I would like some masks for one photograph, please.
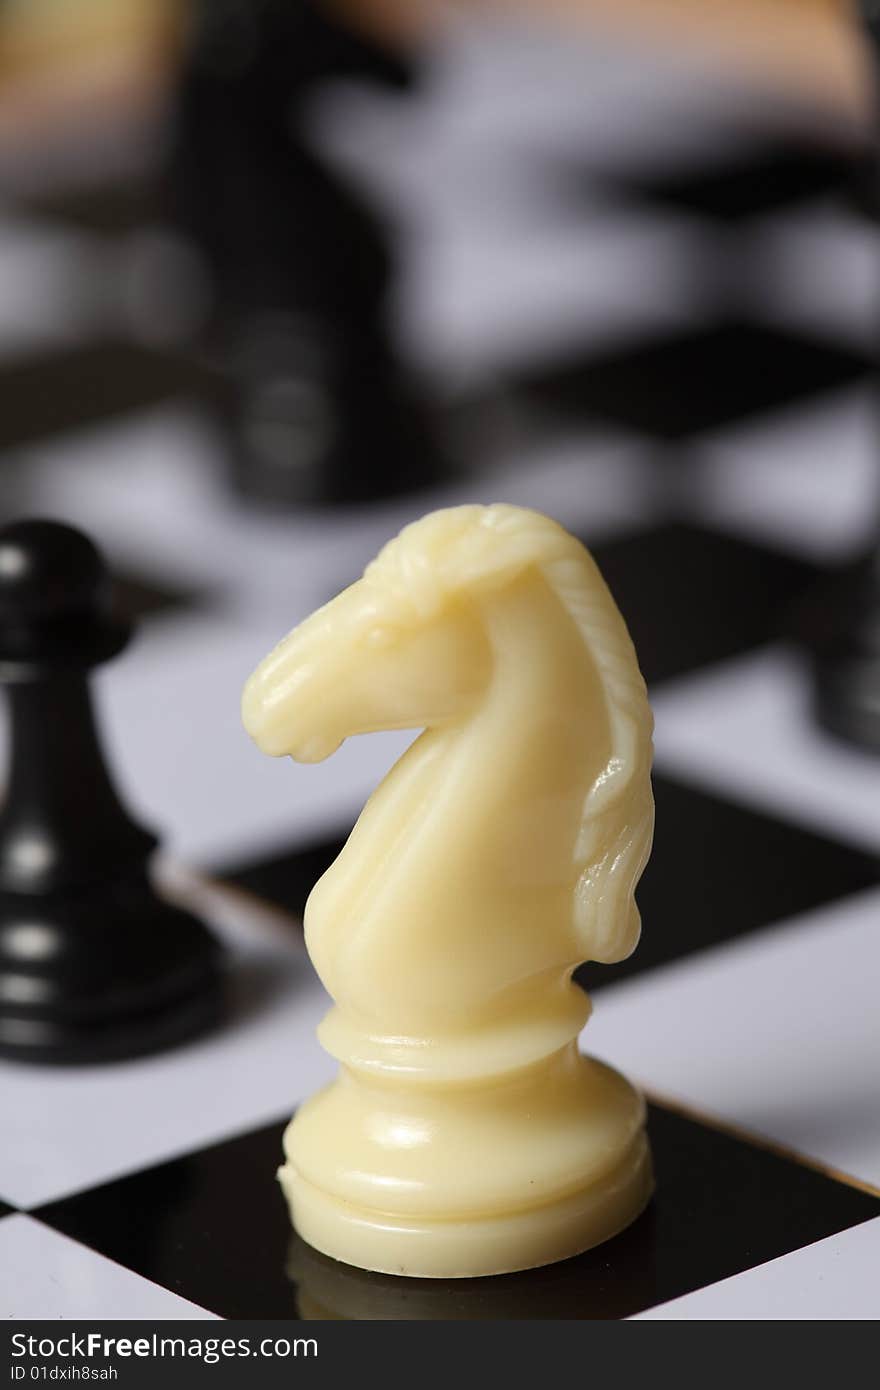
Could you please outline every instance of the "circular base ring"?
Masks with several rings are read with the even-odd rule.
[[[468,1278],[510,1273],[571,1258],[619,1233],[643,1211],[654,1189],[647,1135],[642,1131],[614,1168],[595,1183],[548,1204],[488,1217],[426,1219],[392,1216],[344,1202],[306,1181],[287,1163],[278,1173],[298,1233],[309,1245],[341,1262],[380,1273],[425,1278]]]

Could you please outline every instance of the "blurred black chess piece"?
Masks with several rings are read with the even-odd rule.
[[[376,214],[308,148],[304,107],[316,87],[331,78],[356,77],[404,90],[413,76],[402,57],[351,31],[319,0],[198,0],[172,125],[169,181],[173,216],[202,256],[213,300],[207,352],[218,369],[220,411],[230,438],[233,482],[246,498],[278,505],[360,502],[428,485],[444,468],[423,400],[394,352],[387,305],[393,270],[389,236]]]
[[[880,753],[880,518],[878,514],[872,545],[818,598],[809,618],[814,677],[814,701],[818,720],[826,730],[849,742]],[[880,107],[874,111],[873,137],[860,167],[852,195],[863,213],[880,224]],[[872,53],[877,79],[880,83],[880,3],[876,0],[862,0],[861,8],[864,31]],[[876,370],[873,389],[877,389]]]
[[[53,521],[27,521],[0,530],[0,681],[6,688],[9,712],[7,796],[0,812],[0,1055],[38,1061],[83,1062],[126,1057],[168,1046],[213,1024],[222,1012],[222,978],[219,946],[205,927],[191,915],[156,895],[146,868],[158,841],[130,818],[118,797],[102,754],[88,684],[88,670],[121,652],[130,633],[110,612],[108,572],[98,551],[82,533]]]

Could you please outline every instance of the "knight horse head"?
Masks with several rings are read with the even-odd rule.
[[[512,505],[462,506],[437,512],[405,528],[368,567],[363,578],[292,632],[260,665],[244,690],[245,727],[264,751],[309,762],[325,758],[350,734],[404,726],[425,730],[372,796],[343,852],[311,894],[306,921],[310,953],[331,994],[389,1029],[405,1032],[429,1015],[436,1031],[464,1018],[498,1016],[538,979],[567,981],[578,960],[616,961],[631,953],[640,935],[634,891],[650,849],[653,821],[650,779],[652,721],[644,684],[625,625],[593,561],[582,545],[548,517]]]

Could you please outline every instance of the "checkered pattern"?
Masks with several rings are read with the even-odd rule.
[[[234,960],[232,1015],[220,1031],[164,1056],[74,1071],[0,1066],[7,1132],[0,1159],[0,1305],[5,1317],[461,1316],[462,1285],[422,1284],[347,1271],[293,1241],[273,1178],[282,1121],[332,1071],[313,1034],[327,1003],[306,959],[298,924],[306,895],[406,736],[358,740],[314,770],[261,758],[239,729],[238,692],[247,673],[280,634],[349,580],[399,526],[430,506],[495,497],[542,508],[585,537],[632,628],[657,715],[657,844],[640,893],[644,940],[630,962],[584,973],[596,1005],[584,1044],[637,1079],[649,1093],[659,1192],[650,1211],[618,1240],[562,1267],[470,1285],[468,1317],[876,1318],[880,1222],[879,1032],[874,983],[880,970],[880,765],[815,729],[795,616],[812,589],[869,540],[878,476],[867,395],[876,232],[847,202],[842,159],[795,141],[776,111],[758,120],[698,81],[611,52],[559,53],[473,27],[454,36],[406,123],[363,94],[337,93],[318,123],[332,155],[406,209],[398,327],[409,352],[465,421],[488,406],[498,426],[463,477],[420,498],[316,515],[249,511],[226,486],[222,438],[198,401],[199,369],[169,345],[182,325],[168,304],[161,337],[145,341],[144,305],[173,279],[181,251],[147,217],[136,187],[52,190],[5,207],[0,218],[0,464],[11,512],[41,511],[83,524],[105,547],[120,575],[120,601],[142,619],[137,646],[96,678],[108,746],[134,811],[165,830],[165,880],[217,926]]]

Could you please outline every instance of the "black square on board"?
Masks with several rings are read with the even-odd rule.
[[[681,440],[844,385],[867,375],[869,360],[857,351],[762,325],[728,322],[646,342],[636,342],[600,357],[589,351],[533,370],[513,384],[527,401],[546,411],[580,419],[609,421],[666,441]]]
[[[636,951],[627,960],[612,966],[589,964],[579,969],[576,977],[591,991],[836,901],[880,883],[880,862],[876,857],[760,811],[655,773],[654,786],[657,813],[653,851],[636,894],[645,929]]]
[[[215,866],[214,875],[258,897],[276,904],[295,917],[302,918],[308,896],[313,886],[338,855],[344,843],[344,835],[331,835],[327,839],[301,845],[297,842],[288,850],[234,867]]]
[[[652,172],[627,180],[627,186],[648,199],[725,223],[733,223],[840,193],[856,178],[856,161],[835,151],[799,145],[770,144],[740,151],[725,163],[714,163],[711,168],[656,173]]]
[[[0,449],[10,450],[73,429],[94,425],[106,420],[146,408],[173,397],[208,389],[207,373],[194,364],[176,356],[155,352],[124,341],[101,341],[8,361],[0,365],[0,390],[4,403],[0,421]]]
[[[592,552],[627,622],[648,685],[690,672],[758,647],[785,634],[792,609],[815,581],[817,571],[808,563],[750,541],[683,522],[672,522],[596,545]]]
[[[41,1208],[34,1215],[56,1229],[197,1304],[228,1318],[316,1317],[457,1319],[462,1318],[616,1318],[634,1314],[772,1259],[879,1215],[880,1200],[801,1164],[655,1104],[648,1118],[659,1190],[650,1208],[633,1226],[612,1241],[563,1264],[512,1275],[465,1281],[406,1280],[366,1273],[320,1258],[293,1238],[274,1172],[279,1160],[282,1124],[274,1124]]]

